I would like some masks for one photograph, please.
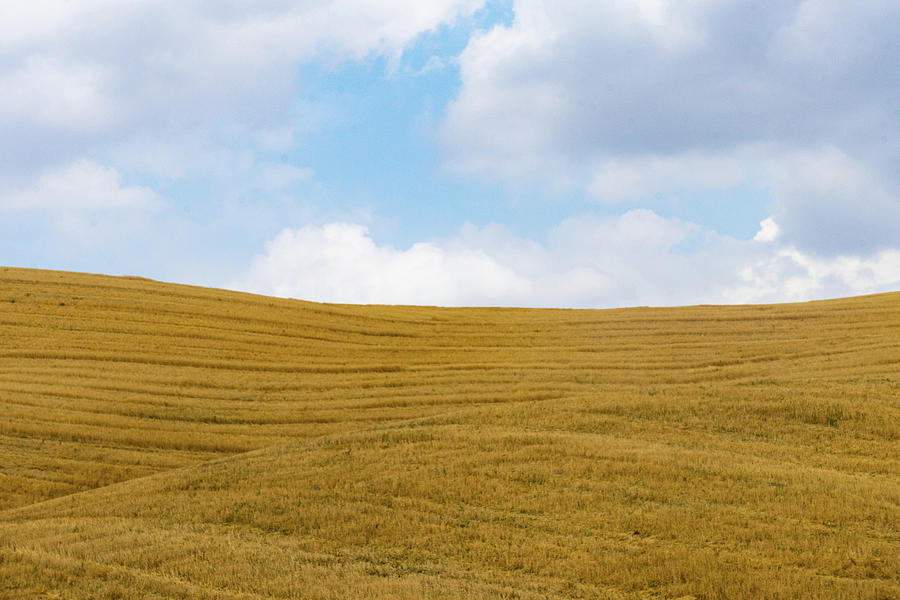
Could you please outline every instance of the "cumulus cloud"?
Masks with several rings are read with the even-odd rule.
[[[115,146],[170,141],[169,149],[177,153],[178,143],[189,137],[192,148],[202,150],[226,140],[257,139],[265,148],[282,148],[293,139],[291,114],[297,82],[297,65],[315,59],[331,61],[354,60],[377,54],[396,57],[420,34],[474,12],[483,1],[463,0],[361,2],[357,0],[298,2],[269,0],[263,2],[211,3],[200,0],[154,2],[140,0],[124,3],[111,0],[31,0],[4,2],[0,8],[0,86],[7,91],[0,99],[0,124],[5,132],[0,141],[0,170],[35,171],[109,148],[111,140]],[[188,170],[196,160],[199,169],[211,161],[192,153],[186,163]]]
[[[722,298],[726,302],[744,303],[774,301],[801,301],[810,299],[857,295],[897,290],[900,286],[900,250],[884,250],[865,258],[846,256],[820,258],[806,254],[793,247],[784,248],[748,263],[740,269],[739,275],[742,282],[725,291]]]
[[[890,247],[900,248],[900,193],[889,191],[890,182],[879,178],[870,167],[835,148],[828,147],[815,152],[782,153],[769,162],[764,171],[775,201],[772,215],[787,239],[800,248],[822,255],[853,254],[869,254]]]
[[[753,241],[762,242],[772,242],[777,238],[780,232],[780,228],[776,222],[770,217],[768,217],[760,222],[760,230],[753,236]]]
[[[737,241],[691,223],[660,216],[649,210],[637,209],[616,217],[585,215],[559,223],[544,244],[520,238],[501,226],[466,226],[453,238],[419,243],[403,250],[377,243],[363,226],[347,223],[286,229],[267,244],[264,253],[256,257],[243,279],[231,282],[229,287],[257,293],[319,301],[392,304],[605,307],[641,304],[670,305],[717,302],[733,303],[792,301],[888,290],[900,285],[900,252],[886,250],[870,260],[848,257],[818,258],[776,242],[777,225],[770,218],[764,221],[755,241]]]
[[[452,159],[462,167],[528,166],[533,153],[541,157],[606,159],[612,156],[675,153],[726,148],[755,142],[816,143],[838,139],[849,144],[883,137],[880,130],[859,131],[858,126],[875,127],[879,116],[896,132],[895,112],[900,78],[890,66],[893,53],[893,30],[900,19],[900,8],[893,2],[840,3],[796,0],[763,6],[748,0],[669,2],[593,2],[565,0],[551,4],[529,0],[515,1],[515,21],[473,38],[459,59],[463,87],[449,111],[445,136]],[[792,49],[798,37],[818,39],[844,49],[841,61],[834,63],[831,46],[800,61]],[[796,22],[826,3],[833,17],[818,24],[814,32]],[[528,138],[517,139],[520,130],[530,131]],[[853,21],[857,26],[845,28],[844,21]]]
[[[597,168],[589,189],[598,200],[607,203],[635,202],[662,192],[726,189],[745,184],[762,185],[772,197],[771,216],[782,238],[807,251],[822,255],[867,254],[900,244],[896,233],[900,225],[900,194],[889,190],[890,183],[879,176],[872,167],[831,145],[799,149],[770,144],[749,144],[717,153],[689,152],[667,155],[654,155],[608,160]]]
[[[596,168],[589,190],[598,200],[610,203],[639,199],[654,194],[675,189],[712,189],[733,187],[748,180],[753,163],[748,161],[747,151],[713,155],[692,151],[673,155],[652,155],[626,159],[615,158],[605,161]]]
[[[250,277],[240,288],[280,296],[309,298],[322,301],[359,303],[449,304],[498,303],[505,294],[522,292],[527,282],[482,252],[462,249],[450,251],[429,243],[419,243],[404,251],[375,244],[363,226],[345,223],[332,223],[321,227],[308,226],[296,230],[286,229],[266,245],[266,254],[255,261]]]
[[[99,65],[87,63],[72,63],[66,59],[30,56],[17,68],[4,72],[0,71],[0,87],[8,92],[0,96],[0,122],[8,126],[13,123],[58,129],[64,132],[89,132],[104,128],[115,122],[117,109],[108,94],[109,74],[105,68]]]
[[[761,4],[752,0],[603,2],[515,0],[513,21],[473,37],[459,58],[462,88],[448,108],[441,136],[449,166],[461,173],[503,181],[576,185],[605,202],[637,202],[659,192],[722,189],[745,183],[772,190],[772,213],[785,238],[805,252],[834,256],[845,253],[870,254],[898,242],[890,230],[900,229],[900,174],[900,72],[895,67],[895,33],[900,24],[900,4],[884,0],[848,3],[837,0],[799,0]]]
[[[161,204],[161,198],[150,189],[137,186],[121,186],[119,173],[114,169],[83,159],[67,165],[47,170],[31,185],[4,193],[0,192],[0,209],[8,211],[41,211],[53,213],[68,212],[86,212],[155,207]]]
[[[420,69],[412,73],[414,77],[420,77],[426,74],[444,69],[447,65],[444,60],[437,56],[431,56]]]
[[[29,247],[26,256],[49,254],[45,261],[66,260],[84,270],[97,270],[96,266],[80,261],[90,258],[94,265],[114,263],[116,255],[132,253],[145,256],[153,245],[159,245],[159,233],[153,231],[153,221],[167,204],[165,199],[149,188],[125,183],[116,169],[85,159],[45,169],[37,178],[25,185],[5,185],[0,188],[0,217],[14,255],[23,252],[22,247]],[[65,247],[65,253],[54,256],[52,248]],[[43,266],[54,262],[34,263]]]
[[[294,165],[282,163],[264,164],[260,170],[260,184],[262,188],[269,190],[280,190],[288,188],[297,183],[309,180],[314,176],[314,170],[307,167],[299,167]]]

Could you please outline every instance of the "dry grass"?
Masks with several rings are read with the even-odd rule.
[[[809,598],[900,598],[900,293],[796,305],[583,311],[337,306],[290,301],[146,281],[0,268],[0,595],[5,598]]]

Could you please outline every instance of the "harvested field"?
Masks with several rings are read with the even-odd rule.
[[[117,598],[900,598],[900,293],[801,304],[613,310],[461,309],[319,304],[124,278],[0,267],[0,598]]]

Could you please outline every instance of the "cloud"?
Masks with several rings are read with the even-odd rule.
[[[640,199],[650,195],[675,189],[712,189],[732,187],[745,182],[750,178],[746,152],[713,155],[692,151],[674,155],[653,155],[627,159],[612,159],[605,161],[597,167],[588,190],[598,199],[604,202],[619,202]]]
[[[604,2],[515,0],[513,21],[473,37],[459,58],[462,88],[447,110],[440,137],[449,167],[459,173],[522,185],[546,183],[581,188],[602,202],[640,202],[655,194],[672,191],[725,190],[746,183],[773,191],[772,213],[785,238],[805,252],[834,256],[846,253],[869,254],[899,243],[890,230],[900,229],[900,141],[900,72],[894,68],[895,33],[900,24],[900,4],[884,0],[849,3],[836,0],[799,0],[762,4],[749,0]]]
[[[769,183],[775,202],[772,215],[787,239],[800,248],[821,255],[854,254],[869,254],[891,247],[900,248],[900,193],[888,190],[889,182],[878,177],[869,166],[856,160],[842,151],[828,147],[815,152],[782,153],[773,157],[766,166],[766,179]]]
[[[428,243],[419,243],[404,251],[374,244],[363,226],[344,223],[332,223],[321,227],[309,226],[295,230],[286,229],[266,245],[266,254],[255,261],[249,280],[237,287],[282,296],[307,298],[325,301],[358,303],[461,304],[495,303],[501,301],[502,295],[521,291],[526,282],[480,251],[458,249],[450,251]]]
[[[564,0],[551,4],[522,0],[515,2],[515,21],[473,38],[459,58],[463,87],[448,113],[445,135],[450,157],[462,167],[528,165],[534,152],[544,158],[601,160],[612,157],[706,151],[756,143],[815,144],[834,142],[861,144],[882,138],[880,130],[859,131],[858,126],[877,127],[879,117],[895,132],[899,126],[895,114],[900,77],[890,68],[895,27],[900,20],[900,7],[889,1],[860,3],[786,2],[764,6],[746,0],[677,2],[589,2],[582,0]],[[828,3],[834,15],[810,34],[808,26],[796,25],[811,8]],[[790,49],[799,37],[820,39],[827,50],[798,61]],[[841,52],[844,59],[835,65],[830,52]],[[519,129],[531,131],[527,138],[517,139]],[[844,20],[857,24],[847,30]]]
[[[46,169],[28,184],[0,186],[0,219],[3,223],[0,237],[7,237],[5,247],[10,259],[28,265],[96,271],[123,268],[123,256],[145,260],[163,247],[157,219],[167,205],[166,200],[147,187],[124,184],[117,169],[84,159]]]
[[[0,6],[0,85],[6,92],[0,98],[0,124],[5,130],[0,142],[0,174],[32,172],[82,156],[115,155],[110,148],[148,143],[158,147],[168,140],[174,153],[179,140],[194,149],[221,154],[223,147],[247,145],[247,140],[258,140],[260,149],[281,150],[294,141],[293,121],[296,102],[298,66],[316,59],[333,63],[379,55],[397,57],[421,34],[473,13],[484,2],[472,0],[438,0],[430,2],[395,0],[374,3],[351,0],[298,2],[275,0],[253,3],[115,1],[13,0]],[[179,176],[214,162],[197,153],[187,155]]]
[[[439,71],[445,68],[447,65],[444,60],[437,56],[431,56],[419,70],[411,72],[414,77],[420,77],[434,71]]]
[[[243,278],[225,287],[271,295],[329,302],[443,305],[489,305],[549,307],[607,307],[643,304],[670,305],[718,302],[731,303],[793,301],[891,290],[900,285],[900,251],[885,251],[868,260],[851,257],[818,258],[777,242],[777,225],[770,219],[764,220],[755,241],[739,241],[688,222],[663,217],[640,208],[616,217],[585,215],[558,223],[545,244],[517,237],[503,226],[466,226],[451,239],[417,243],[404,250],[376,243],[365,227],[345,222],[283,230],[254,261]]]
[[[900,228],[900,193],[889,191],[888,184],[871,167],[833,146],[793,149],[771,144],[751,144],[715,153],[692,151],[668,155],[653,155],[607,161],[597,168],[588,190],[599,200],[606,203],[636,202],[656,194],[716,189],[723,190],[746,184],[764,187],[770,193],[772,223],[777,223],[779,235],[802,250],[822,255],[867,254],[900,244],[896,231]]]
[[[777,224],[771,217],[768,217],[761,222],[759,231],[753,236],[753,241],[762,242],[771,242],[777,239],[780,232],[780,228]]]
[[[0,96],[0,122],[22,124],[27,123],[37,126],[57,129],[66,132],[89,132],[104,128],[115,122],[117,110],[109,94],[109,74],[105,68],[96,64],[72,63],[60,58],[48,58],[31,55],[18,68],[5,72],[0,71],[0,88],[8,91]]]
[[[744,266],[739,273],[743,282],[724,292],[723,298],[725,302],[747,303],[773,301],[801,301],[810,299],[857,295],[898,290],[900,286],[900,250],[885,250],[866,258],[841,256],[832,258],[819,258],[805,254],[793,247],[778,250]]]
[[[310,168],[281,163],[265,164],[260,170],[260,184],[263,189],[272,190],[282,190],[288,188],[297,183],[309,180],[314,176],[314,170]]]
[[[153,207],[162,203],[161,198],[150,189],[142,187],[122,187],[118,173],[115,169],[82,159],[67,165],[47,170],[31,185],[0,194],[0,210],[16,212],[41,211],[53,213],[70,212],[90,212]]]

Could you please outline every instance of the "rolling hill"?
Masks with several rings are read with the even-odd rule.
[[[900,598],[900,293],[801,304],[601,310],[463,309],[320,304],[125,278],[0,267],[0,598],[49,598]]]

